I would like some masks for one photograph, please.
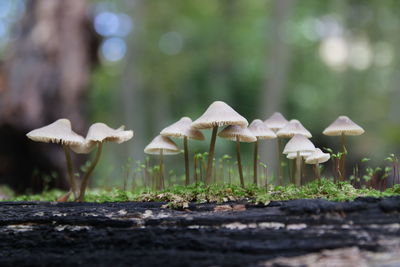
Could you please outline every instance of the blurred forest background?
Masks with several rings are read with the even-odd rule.
[[[127,164],[133,168],[136,160],[144,160],[144,146],[165,127],[186,115],[196,120],[215,99],[225,101],[250,121],[257,118],[264,120],[278,110],[288,119],[298,119],[313,135],[312,141],[318,146],[337,149],[338,138],[322,136],[322,130],[340,115],[347,115],[367,131],[363,136],[348,138],[348,166],[364,157],[372,158],[371,166],[383,165],[385,157],[390,153],[398,153],[400,142],[400,0],[340,0],[336,1],[304,0],[196,0],[190,1],[174,0],[64,1],[42,0],[0,0],[0,137],[0,183],[8,183],[21,192],[30,187],[36,191],[42,188],[17,179],[31,180],[32,170],[46,172],[51,170],[39,167],[46,160],[63,161],[61,152],[57,157],[45,157],[36,154],[24,135],[28,131],[52,122],[61,116],[71,119],[74,130],[84,136],[91,123],[100,121],[116,128],[123,124],[135,131],[134,139],[123,145],[107,145],[93,180],[95,186],[121,186]],[[263,141],[261,160],[273,169],[274,141]],[[217,142],[217,157],[227,154],[234,155],[234,143],[219,138]],[[167,158],[167,168],[183,176],[182,155]],[[209,143],[209,139],[204,142],[193,141],[190,146],[191,152],[207,151]],[[244,162],[250,165],[252,145],[243,144]],[[61,149],[47,144],[35,144],[35,148],[44,151]],[[13,161],[18,163],[12,169],[26,169],[23,174],[13,175],[9,168]],[[26,160],[10,155],[15,151]]]

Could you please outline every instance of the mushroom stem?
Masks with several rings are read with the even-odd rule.
[[[214,154],[216,138],[217,134],[218,126],[214,126],[212,131],[212,135],[211,139],[210,148],[208,156],[208,162],[205,181],[206,185],[210,184],[211,180],[212,170]]]
[[[77,198],[77,190],[76,186],[73,172],[73,168],[71,158],[69,147],[65,145],[63,145],[63,149],[65,154],[67,165],[68,177],[71,190],[70,188],[70,190],[74,195],[75,201]]]
[[[283,177],[282,160],[281,152],[282,150],[282,142],[281,138],[278,137],[277,140],[277,148],[278,166],[278,185],[282,185],[283,183]]]
[[[197,185],[199,181],[198,182],[197,167],[197,156],[195,155],[193,159],[194,165],[194,180]]]
[[[301,158],[300,153],[301,152],[297,151],[296,160],[296,164],[295,181],[295,185],[299,187],[301,186]]]
[[[239,138],[240,137],[236,136],[236,144],[238,167],[239,174],[241,187],[245,188],[244,181],[242,167],[241,161],[240,150],[240,143]]]
[[[160,149],[160,154],[159,171],[160,173],[159,178],[160,182],[159,180],[160,185],[159,183],[159,189],[162,190],[164,189],[164,169],[163,164],[164,166],[163,161],[163,149]]]
[[[184,149],[185,167],[185,174],[186,176],[185,185],[188,186],[190,182],[189,164],[188,146],[188,141],[186,135],[184,138]]]
[[[315,178],[315,179],[320,181],[320,174],[319,163],[317,163],[313,165],[314,172]]]
[[[258,176],[257,178],[258,174],[257,172],[258,170],[258,147],[259,143],[258,138],[256,142],[255,141],[254,156],[254,164],[253,169],[254,167],[253,171],[254,175],[253,179],[253,183],[257,186],[258,182]]]
[[[343,132],[340,137],[340,152],[342,153],[340,159],[339,165],[340,173],[340,181],[344,181],[345,179],[345,161],[346,157],[345,148],[345,136]]]
[[[83,202],[84,200],[85,192],[88,184],[89,178],[91,174],[96,166],[100,158],[102,150],[102,143],[99,142],[95,158],[89,167],[84,176],[81,184],[80,189],[79,196],[77,201],[79,202]]]

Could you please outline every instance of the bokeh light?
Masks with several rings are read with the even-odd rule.
[[[101,53],[105,60],[112,62],[116,62],[120,60],[125,56],[126,50],[126,44],[124,40],[120,38],[116,37],[106,39],[102,44],[101,47]]]

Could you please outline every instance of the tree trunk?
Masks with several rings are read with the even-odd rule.
[[[282,111],[282,100],[285,95],[285,84],[289,69],[291,55],[290,47],[287,40],[284,39],[285,35],[286,24],[289,20],[295,1],[293,0],[273,0],[272,7],[271,21],[272,23],[271,30],[267,35],[272,35],[271,40],[273,40],[267,55],[266,61],[269,66],[268,71],[265,76],[265,87],[263,95],[260,99],[260,106],[263,107],[262,114],[264,120],[274,112],[278,111]],[[269,142],[264,146],[260,146],[260,155],[264,160],[266,158],[267,165],[273,169],[275,169],[275,175],[279,171],[273,167],[277,166],[277,160],[273,152],[277,150],[276,149],[274,142]]]
[[[85,0],[54,1],[50,0],[29,0],[27,4],[26,13],[18,25],[16,39],[10,47],[4,66],[4,87],[0,91],[0,159],[2,163],[0,167],[0,183],[7,183],[20,193],[29,188],[39,192],[43,187],[42,177],[54,171],[64,178],[66,173],[65,162],[61,146],[42,144],[37,144],[27,139],[25,135],[28,131],[48,124],[60,118],[67,118],[71,120],[74,130],[82,135],[86,129],[85,102],[84,98],[91,67],[97,53],[97,42],[88,17],[88,8]],[[55,185],[65,187],[64,179],[55,179]]]

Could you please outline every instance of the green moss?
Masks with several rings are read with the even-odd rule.
[[[211,185],[207,186],[203,184],[186,186],[176,186],[160,191],[143,191],[133,192],[114,189],[110,191],[104,190],[88,190],[86,197],[87,202],[113,202],[136,201],[147,202],[151,201],[160,202],[168,202],[168,207],[186,207],[189,202],[197,202],[201,203],[210,202],[217,202],[236,201],[243,200],[260,203],[267,203],[271,201],[286,200],[306,198],[323,198],[334,201],[343,201],[352,200],[358,197],[364,196],[381,197],[387,196],[400,195],[400,184],[381,192],[373,189],[356,189],[347,182],[343,182],[335,184],[330,180],[322,179],[320,184],[317,180],[307,184],[299,188],[293,185],[271,187],[267,188],[258,188],[252,185],[244,189],[237,185]],[[29,195],[19,196],[8,199],[8,201],[54,201],[66,192],[56,190],[52,190],[39,195]]]

